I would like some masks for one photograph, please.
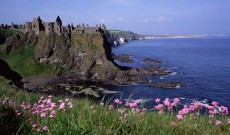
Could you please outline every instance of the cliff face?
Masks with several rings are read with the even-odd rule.
[[[35,49],[34,50],[34,59],[40,63],[45,65],[54,64],[60,65],[58,66],[62,68],[66,68],[67,74],[73,74],[80,75],[82,79],[95,79],[110,80],[120,84],[125,83],[130,80],[127,71],[121,70],[126,68],[122,67],[113,62],[111,45],[108,40],[108,33],[103,34],[95,33],[90,34],[84,33],[86,34],[68,33],[62,34],[61,36],[54,33],[47,35],[44,33],[42,33],[38,36],[33,33],[27,33],[22,35],[17,35],[17,38],[13,37],[9,37],[9,40],[4,44],[5,48],[11,48],[5,53],[9,53],[13,50],[15,50],[21,46],[25,46],[33,44]],[[15,45],[11,43],[17,44]]]
[[[59,64],[67,68],[68,70],[81,75],[87,79],[112,79],[117,82],[121,82],[121,77],[125,73],[117,67],[113,62],[111,46],[107,39],[106,34],[83,34],[71,33],[71,35],[64,35],[60,36],[55,34],[51,34],[48,36],[43,35],[45,34],[40,35],[35,51],[35,58],[42,63],[46,64],[55,63]]]
[[[139,35],[136,34],[130,31],[126,31],[114,30],[110,30],[109,33],[110,33],[109,36],[107,36],[109,40],[113,46],[118,46],[125,43],[135,40],[139,39]]]

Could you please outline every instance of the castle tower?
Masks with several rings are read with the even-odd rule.
[[[4,28],[4,24],[0,24],[0,28]]]
[[[55,22],[54,23],[54,32],[55,32],[59,35],[61,35],[62,31],[62,22],[59,16],[58,16]]]
[[[32,22],[25,22],[25,28],[27,32],[30,31],[32,31]]]
[[[40,31],[45,30],[44,25],[43,26],[42,21],[40,17],[38,16],[37,20],[36,18],[33,19],[32,24],[32,29],[35,33],[35,34],[39,35],[40,33]]]
[[[45,22],[45,27],[46,35],[48,35],[53,32],[54,32],[54,23],[52,22]]]
[[[106,27],[103,23],[102,26],[103,27],[101,27],[105,34],[106,30]]]

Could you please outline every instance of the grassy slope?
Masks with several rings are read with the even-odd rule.
[[[2,44],[1,46],[0,44],[0,58],[2,59],[9,65],[11,69],[19,73],[22,77],[28,76],[42,74],[49,74],[53,72],[56,66],[54,65],[48,65],[42,64],[38,62],[34,59],[34,51],[35,47],[33,44],[23,45],[20,47],[14,50],[8,54],[3,53],[2,51],[6,46],[6,44]],[[13,30],[7,29],[0,29],[0,34],[4,36],[5,38],[9,38],[14,35],[18,34],[22,36],[22,33]],[[0,88],[7,82],[9,81],[0,76]]]
[[[116,36],[118,37],[122,37],[129,38],[137,36],[133,33],[134,32],[128,31],[114,30],[109,30],[110,32],[111,33]]]
[[[19,117],[21,118],[19,122],[18,128],[14,127],[13,129],[17,129],[21,126],[20,132],[23,132],[29,134],[55,134],[59,135],[66,134],[92,134],[96,135],[103,134],[133,134],[131,135],[140,134],[161,134],[165,135],[172,134],[178,134],[182,135],[187,134],[193,134],[197,135],[204,134],[212,134],[214,135],[219,134],[226,135],[230,133],[230,125],[226,121],[228,116],[216,116],[213,118],[208,118],[208,116],[199,116],[195,119],[190,119],[189,115],[180,121],[177,120],[175,114],[171,113],[159,115],[157,111],[149,111],[141,113],[135,114],[128,108],[124,111],[128,115],[125,119],[123,114],[117,112],[119,111],[115,109],[109,110],[107,104],[103,107],[98,104],[87,99],[70,99],[74,106],[71,110],[67,105],[65,111],[56,109],[56,114],[54,118],[48,118],[49,114],[46,118],[40,118],[39,116],[33,115],[31,123],[27,121],[29,114],[25,112],[23,117]],[[5,97],[9,97],[12,102],[16,105],[13,109],[17,108],[21,111],[20,107],[22,102],[26,102],[27,105],[32,104],[37,102],[42,95],[37,93],[29,93],[4,88],[6,89],[0,89],[0,101],[2,102]],[[31,125],[35,123],[40,127],[47,125],[50,131],[40,131],[39,133],[31,130]],[[1,123],[5,122],[3,120],[6,116],[5,110],[3,110],[0,116],[0,125],[7,126]],[[58,100],[67,98],[59,96],[60,97],[55,97],[51,100],[59,106]],[[216,119],[223,121],[221,125],[217,126],[214,124]],[[15,118],[7,120],[10,124],[12,120],[19,119],[17,116],[11,116]],[[173,127],[170,123],[173,121],[177,123],[177,125]],[[7,129],[11,129],[9,124]],[[5,127],[0,127],[1,129],[5,129]],[[122,106],[121,109],[126,107]],[[15,132],[19,130],[15,130]]]
[[[55,66],[53,65],[45,65],[38,62],[34,59],[34,45],[25,45],[21,47],[12,51],[11,53],[7,54],[0,54],[0,57],[5,61],[6,61],[11,68],[13,70],[17,72],[21,75],[23,76],[27,76],[39,74],[48,74],[53,72]]]

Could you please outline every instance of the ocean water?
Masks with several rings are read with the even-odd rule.
[[[137,83],[137,85],[131,86],[111,86],[110,88],[111,90],[122,91],[122,95],[115,95],[115,98],[129,99],[144,99],[152,101],[156,98],[171,98],[179,97],[183,104],[188,104],[195,101],[201,101],[205,103],[211,103],[212,101],[216,101],[225,106],[230,107],[230,37],[207,37],[205,38],[190,38],[178,39],[168,38],[135,41],[112,49],[113,53],[118,54],[126,54],[133,55],[134,63],[123,63],[116,61],[118,64],[133,67],[139,67],[144,65],[148,65],[151,63],[142,63],[143,59],[147,57],[150,58],[162,60],[164,64],[159,64],[167,69],[167,70],[172,72],[171,74],[166,76],[160,77],[148,77],[149,81],[156,82],[168,82],[172,81],[176,82],[178,81],[188,84],[184,87],[168,89],[169,88],[159,88],[147,86],[141,83]]]

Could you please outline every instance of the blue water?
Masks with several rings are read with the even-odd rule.
[[[199,38],[177,39],[159,39],[145,40],[135,41],[113,49],[113,53],[118,54],[124,54],[134,55],[133,60],[134,58],[134,63],[121,63],[117,61],[118,64],[123,65],[134,67],[139,67],[145,65],[149,65],[149,63],[143,63],[142,60],[147,57],[161,60],[164,62],[160,66],[164,67],[168,70],[172,72],[172,74],[162,77],[153,77],[147,78],[154,82],[158,82],[163,81],[167,82],[172,81],[179,81],[183,82],[187,84],[185,87],[169,89],[146,86],[140,83],[134,86],[114,86],[109,89],[123,91],[122,98],[125,99],[130,97],[134,99],[147,99],[152,100],[158,97],[161,98],[172,98],[179,97],[185,101],[183,102],[204,101],[209,102],[216,101],[223,105],[230,107],[230,38],[215,38],[211,38]]]

